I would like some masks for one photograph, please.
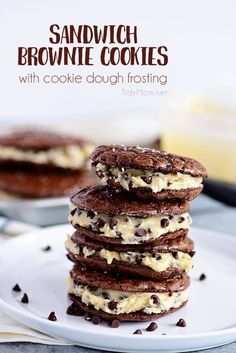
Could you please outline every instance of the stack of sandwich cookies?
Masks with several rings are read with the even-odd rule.
[[[90,183],[94,183],[93,179],[89,174],[85,172],[87,160],[92,148],[91,144],[83,140],[76,138],[42,130],[22,130],[20,131],[11,133],[0,137],[0,190],[2,195],[9,196],[14,196],[29,198],[35,198],[57,196],[69,195],[74,192],[80,185],[84,185]]]
[[[95,187],[82,187],[70,200],[70,210],[69,221],[76,230],[66,243],[69,259],[74,262],[74,267],[70,274],[68,282],[68,292],[74,306],[81,309],[90,314],[99,316],[104,319],[109,320],[117,319],[121,321],[142,321],[156,318],[181,308],[188,300],[189,278],[187,274],[193,265],[194,247],[192,240],[187,237],[191,223],[191,219],[188,213],[189,209],[188,199],[196,197],[202,188],[202,180],[206,175],[205,169],[196,161],[153,150],[136,148],[127,148],[123,146],[100,146],[92,154],[92,163],[100,178],[108,184]],[[131,176],[130,171],[133,167],[138,180],[148,172],[144,169],[145,157],[147,161],[146,166],[152,166],[152,178],[157,186],[159,182],[159,191],[155,193],[149,189],[141,198],[137,197],[146,189],[134,190],[133,179],[124,184],[119,177],[119,182],[111,173],[111,169],[119,167],[121,173],[125,180]],[[174,187],[166,199],[162,199],[168,192],[168,188],[160,189],[160,183],[158,178],[170,178],[171,173]],[[142,175],[137,175],[136,171],[142,170]],[[180,178],[189,182],[179,182]],[[96,168],[100,164],[105,167],[100,168]],[[189,177],[179,176],[178,173]],[[132,159],[135,164],[130,164]]]

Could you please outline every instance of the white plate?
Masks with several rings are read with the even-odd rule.
[[[11,219],[39,226],[46,226],[63,223],[67,222],[68,212],[68,197],[51,197],[53,198],[31,199],[11,199],[7,200],[0,198],[0,212],[4,215]]]
[[[186,308],[158,320],[159,329],[153,333],[144,331],[142,336],[131,334],[138,328],[146,328],[148,323],[125,323],[116,329],[109,328],[106,323],[96,326],[80,317],[73,317],[65,314],[69,301],[66,294],[66,278],[71,265],[65,257],[64,242],[67,234],[72,232],[72,228],[68,226],[57,226],[34,232],[11,240],[1,249],[0,262],[0,306],[4,312],[19,321],[37,330],[78,345],[105,350],[124,352],[183,352],[212,347],[232,342],[236,339],[236,307],[235,303],[236,293],[235,279],[236,261],[236,238],[226,235],[195,228],[191,229],[191,236],[196,242],[197,251],[195,268],[192,272],[192,287],[190,301]],[[17,282],[29,296],[29,304],[20,303],[21,294],[13,293],[11,289]],[[55,311],[58,318],[58,322],[51,322],[46,319],[50,311]],[[182,328],[175,325],[181,316],[187,321],[187,327]],[[207,274],[207,280],[199,282],[198,277],[203,272]],[[52,246],[52,251],[44,252],[40,249],[49,244]]]

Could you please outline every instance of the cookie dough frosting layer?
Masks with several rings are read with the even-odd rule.
[[[203,179],[202,177],[195,177],[190,175],[177,172],[176,174],[171,173],[165,174],[156,172],[137,170],[139,169],[126,169],[122,167],[121,169],[98,163],[95,168],[97,175],[101,178],[103,182],[107,183],[108,180],[112,180],[122,186],[122,188],[126,190],[130,190],[130,188],[146,188],[150,189],[155,193],[160,192],[164,190],[179,190],[197,188],[201,186]]]
[[[188,300],[189,292],[188,288],[182,291],[172,293],[168,292],[159,293],[153,292],[126,292],[114,290],[110,290],[99,288],[94,288],[81,284],[75,284],[72,278],[68,278],[68,293],[79,297],[82,302],[88,306],[92,306],[97,310],[101,310],[107,313],[118,315],[121,314],[126,314],[141,311],[147,314],[155,313],[156,314],[170,310],[172,308],[177,308],[179,307]]]
[[[35,131],[21,131],[4,136],[0,138],[0,161],[6,161],[30,163],[42,165],[52,165],[61,168],[78,169],[84,166],[93,148],[92,145],[82,140],[57,134],[41,131],[33,132]]]
[[[69,237],[66,242],[65,246],[68,252],[74,255],[80,255],[86,258],[89,257],[98,257],[106,261],[108,265],[115,261],[121,262],[126,262],[128,267],[129,264],[146,266],[157,272],[162,272],[171,269],[178,269],[182,271],[188,271],[192,268],[193,264],[193,255],[191,254],[180,251],[170,252],[165,252],[153,253],[145,252],[141,253],[136,251],[120,252],[108,250],[104,248],[99,250],[90,248],[84,245],[78,245]]]
[[[179,215],[159,215],[142,218],[143,217],[136,217],[120,215],[111,217],[103,213],[97,213],[90,211],[86,211],[79,209],[78,210],[72,202],[70,205],[70,210],[69,221],[75,228],[78,224],[81,227],[90,229],[93,231],[99,232],[104,236],[111,238],[121,238],[123,244],[137,244],[140,242],[154,240],[165,234],[172,232],[175,232],[181,229],[189,230],[191,223],[191,219],[188,213],[184,213]]]

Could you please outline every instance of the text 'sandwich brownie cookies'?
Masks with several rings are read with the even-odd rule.
[[[195,198],[202,190],[202,184],[203,178],[207,177],[206,169],[198,162],[192,159],[186,157],[182,157],[165,152],[147,148],[135,147],[126,147],[122,145],[115,145],[105,146],[106,145],[97,147],[90,157],[92,161],[92,165],[97,174],[105,183],[114,188],[120,188],[133,193],[142,198],[161,200],[171,199],[175,198],[188,200],[189,201]]]
[[[68,258],[76,264],[103,271],[128,274],[145,278],[162,279],[173,277],[191,269],[193,265],[193,257],[195,253],[193,250],[193,241],[186,237],[174,239],[167,241],[163,244],[154,246],[149,244],[135,245],[121,245],[96,241],[85,236],[82,228],[81,228],[68,238],[65,245],[68,252]]]
[[[81,139],[42,130],[23,130],[11,133],[0,137],[0,165],[11,166],[24,166],[51,168],[60,168],[65,169],[78,170],[84,167],[91,152],[93,147],[91,144]]]
[[[70,274],[68,281],[68,292],[71,299],[79,308],[90,314],[99,316],[105,320],[110,320],[117,319],[121,321],[145,321],[160,317],[176,310],[182,307],[187,303],[189,294],[189,277],[185,274],[175,278],[163,281],[156,281],[145,279],[118,276],[91,271],[78,267],[74,267]]]
[[[70,210],[69,221],[74,227],[78,229],[82,227],[85,235],[104,242],[124,244],[158,243],[181,236],[186,236],[191,224],[191,219],[188,213],[189,207],[187,201],[164,201],[160,203],[143,201],[126,192],[118,192],[106,186],[98,186],[94,187],[81,187],[78,191],[70,200]]]

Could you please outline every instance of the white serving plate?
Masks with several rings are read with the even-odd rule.
[[[124,323],[117,329],[110,328],[106,323],[96,326],[80,317],[74,317],[64,314],[69,303],[66,292],[66,278],[71,265],[65,256],[64,243],[67,235],[74,231],[70,226],[64,225],[35,231],[18,237],[8,242],[0,250],[0,307],[7,314],[22,323],[39,331],[74,344],[103,350],[123,352],[187,352],[222,345],[234,341],[236,337],[236,307],[235,303],[236,293],[235,277],[236,263],[236,237],[203,229],[193,228],[190,233],[196,244],[197,253],[195,266],[192,274],[191,298],[188,305],[184,309],[158,320],[159,329],[154,332],[143,331],[143,335],[131,335],[138,328],[145,329],[149,323]],[[21,304],[20,299],[22,294],[13,293],[11,289],[18,282],[24,292],[28,293],[30,304]],[[47,316],[51,311],[55,311],[58,318],[57,322],[48,321]],[[182,328],[175,325],[179,318],[185,318],[188,327]],[[207,281],[198,281],[199,275],[203,272],[207,274]],[[52,245],[52,250],[44,253],[41,249],[48,244]]]
[[[46,226],[65,223],[67,221],[68,213],[68,197],[54,197],[56,198],[31,199],[0,199],[0,213],[9,218],[19,221],[38,226]]]

